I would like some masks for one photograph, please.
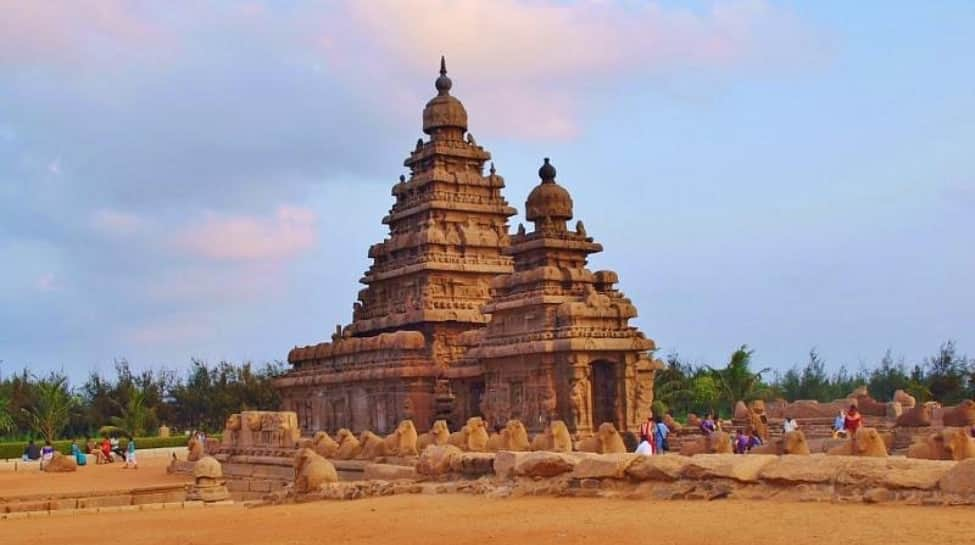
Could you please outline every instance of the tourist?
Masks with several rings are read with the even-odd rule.
[[[717,430],[716,426],[715,417],[713,411],[708,412],[705,418],[701,423],[700,427],[702,431],[705,435],[709,435]]]
[[[45,446],[41,450],[40,464],[40,468],[42,471],[49,462],[53,459],[55,450],[53,446],[49,440],[45,441]]]
[[[736,454],[745,454],[749,448],[749,437],[745,434],[739,431],[740,430],[735,430],[734,434],[733,443],[732,442],[733,449]]]
[[[74,439],[71,444],[71,453],[75,458],[76,462],[78,466],[85,466],[87,462],[87,457],[85,453],[81,449],[77,443]]]
[[[654,450],[653,446],[649,441],[645,440],[641,440],[634,452],[639,455],[647,456],[651,456],[654,454]]]
[[[668,438],[670,431],[660,416],[654,416],[655,425],[654,436],[657,453],[661,454],[669,450],[669,445]]]
[[[841,436],[846,436],[845,424],[846,412],[841,409],[833,424],[833,438],[835,439]]]
[[[642,441],[653,442],[654,427],[653,412],[652,414],[652,410],[644,422],[640,425],[639,438],[642,443]]]
[[[107,436],[104,436],[103,439],[100,452],[101,454],[95,463],[112,463],[113,461],[111,443]]]
[[[763,439],[758,435],[757,430],[752,430],[748,439],[748,443],[747,450],[749,451],[754,447],[763,445]]]
[[[134,469],[138,469],[138,466],[136,458],[136,442],[134,437],[129,437],[126,451],[125,464],[123,469],[131,467]]]
[[[87,435],[85,437],[85,446],[86,448],[85,453],[95,455],[98,448],[97,443]]]
[[[41,452],[39,447],[35,443],[32,438],[28,443],[24,450],[22,457],[22,461],[29,462],[35,461],[39,460],[41,456]]]
[[[784,421],[783,426],[783,432],[787,434],[788,433],[793,432],[799,429],[799,426],[795,419],[790,417],[786,417]]]
[[[853,436],[862,424],[862,418],[859,413],[856,405],[851,405],[844,420],[844,427],[849,437]]]
[[[111,436],[110,441],[111,451],[120,458],[124,460],[125,456],[125,452],[120,446],[120,442],[118,436]]]

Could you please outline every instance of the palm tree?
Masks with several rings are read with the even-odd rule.
[[[751,357],[754,351],[748,349],[747,345],[742,345],[733,353],[727,366],[721,370],[710,369],[718,383],[723,399],[729,403],[732,412],[737,401],[748,401],[762,397],[767,394],[768,389],[762,382],[762,375],[770,371],[770,368],[764,368],[755,373],[750,370]]]
[[[43,436],[45,440],[53,442],[57,436],[67,425],[77,401],[69,392],[66,377],[52,374],[48,379],[38,381],[36,385],[36,400],[33,405],[22,410],[27,417],[32,429]]]
[[[128,400],[124,406],[113,400],[121,412],[121,416],[110,416],[111,425],[107,425],[100,428],[99,433],[104,435],[106,434],[119,433],[131,438],[141,436],[145,434],[148,421],[153,415],[155,409],[146,406],[146,393],[142,390],[132,387],[128,396]]]
[[[0,394],[0,434],[8,433],[14,430],[14,421],[9,409],[10,405],[10,400],[5,394]]]

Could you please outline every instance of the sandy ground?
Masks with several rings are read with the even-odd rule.
[[[45,473],[36,468],[27,471],[7,472],[0,472],[0,497],[8,498],[14,496],[54,493],[82,493],[96,491],[124,490],[155,485],[184,483],[188,480],[186,476],[170,475],[164,471],[170,460],[164,457],[146,458],[140,460],[138,469],[123,469],[124,463],[117,463],[99,465],[89,464],[72,473]]]
[[[324,502],[248,509],[241,506],[186,510],[114,513],[58,518],[0,521],[0,544],[63,543],[81,536],[110,536],[129,545],[243,545],[348,543],[386,545],[434,544],[451,545],[497,543],[543,545],[603,544],[704,545],[920,545],[925,543],[969,545],[975,541],[971,523],[975,516],[973,508],[846,505],[744,501],[712,502],[543,498],[495,499],[458,495],[411,495],[342,502]]]

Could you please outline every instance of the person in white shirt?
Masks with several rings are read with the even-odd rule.
[[[794,418],[786,418],[783,424],[784,433],[789,433],[798,430],[799,426],[797,422],[796,422]]]

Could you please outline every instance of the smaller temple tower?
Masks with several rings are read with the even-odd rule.
[[[493,279],[491,300],[481,310],[492,318],[467,357],[476,361],[483,373],[485,392],[480,408],[490,425],[499,425],[509,418],[519,418],[531,429],[541,429],[548,420],[563,419],[573,431],[591,431],[604,422],[611,422],[620,430],[635,430],[652,408],[654,372],[662,365],[651,357],[656,344],[627,322],[638,315],[635,306],[614,287],[619,278],[615,272],[587,270],[587,255],[601,251],[603,247],[588,236],[581,221],[570,231],[565,223],[573,218],[573,202],[567,190],[555,181],[556,170],[547,157],[538,172],[542,182],[531,191],[526,203],[526,218],[535,225],[530,233],[520,226],[505,253],[513,257],[515,272]]]

